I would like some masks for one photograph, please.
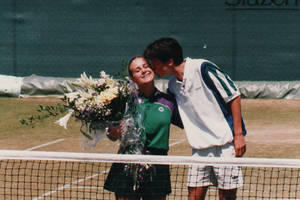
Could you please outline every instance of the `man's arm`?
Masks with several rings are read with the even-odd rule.
[[[234,145],[236,157],[240,157],[243,156],[246,151],[246,146],[245,139],[243,135],[242,127],[241,108],[241,98],[242,97],[238,96],[230,102],[231,109],[233,118],[234,132]]]

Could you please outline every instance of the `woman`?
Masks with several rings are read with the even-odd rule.
[[[175,100],[172,96],[161,92],[155,88],[154,82],[155,74],[149,66],[146,60],[142,57],[138,56],[131,59],[128,66],[128,70],[131,80],[137,84],[138,88],[138,101],[141,102],[138,106],[138,110],[142,110],[142,123],[145,129],[144,133],[146,138],[144,154],[157,155],[167,155],[168,150],[170,125],[171,122],[180,127],[183,128],[178,112]],[[115,193],[118,200],[136,200],[141,199],[145,200],[149,199],[154,200],[165,200],[167,195],[171,193],[169,165],[159,165],[151,166],[155,168],[155,172],[151,176],[151,180],[145,177],[145,180],[138,189],[134,190],[134,185],[132,177],[126,175],[124,171],[124,164],[120,164],[114,163],[105,182],[104,188]],[[121,126],[115,128],[111,126],[110,128],[108,137],[113,140],[116,140],[121,134]]]

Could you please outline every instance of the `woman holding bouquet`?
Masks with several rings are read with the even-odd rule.
[[[143,154],[158,155],[167,155],[169,143],[170,122],[182,128],[183,127],[177,108],[176,101],[171,95],[163,93],[156,89],[154,83],[155,74],[149,66],[144,57],[139,56],[131,59],[128,66],[128,71],[131,79],[138,87],[137,102],[138,100],[137,110],[141,117],[144,130],[141,137],[145,138]],[[137,166],[142,172],[139,176],[141,178],[129,176],[125,169],[127,164],[122,164],[114,163],[111,168],[104,186],[104,188],[115,193],[117,200],[136,200],[140,199],[147,200],[165,200],[167,195],[171,193],[169,165],[152,165],[149,169],[141,168],[141,165]],[[112,141],[124,136],[121,134],[126,134],[126,122],[120,124],[122,125],[116,127],[110,126],[108,133],[108,136]],[[118,153],[124,153],[122,150]],[[137,179],[139,181],[133,181]]]

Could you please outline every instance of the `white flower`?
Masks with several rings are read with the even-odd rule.
[[[106,85],[110,86],[109,87],[109,88],[113,88],[118,87],[118,83],[114,80],[109,78],[107,79],[106,80]]]
[[[86,100],[85,98],[78,98],[75,102],[75,106],[78,110],[82,111],[84,109],[86,102],[85,104]]]
[[[79,80],[82,85],[86,87],[88,87],[92,85],[94,85],[94,81],[90,75],[89,79],[84,71],[81,75],[81,76],[80,80]]]
[[[108,75],[103,71],[100,72],[100,77],[104,78],[105,79],[109,78],[109,75]]]
[[[64,127],[66,129],[67,129],[67,125],[68,121],[73,113],[74,111],[73,110],[69,110],[68,113],[67,115],[66,113],[66,115],[55,122],[57,124]]]
[[[111,110],[109,109],[107,109],[105,115],[108,116],[111,114]]]
[[[88,100],[93,98],[93,95],[94,91],[89,89],[88,90],[87,92],[79,91],[79,94],[82,99]]]
[[[99,96],[95,96],[93,100],[93,106],[98,107],[96,108],[101,108],[105,106],[103,102],[100,101],[100,96],[98,95]]]
[[[79,97],[79,93],[77,92],[71,92],[73,93],[68,93],[64,95],[68,98],[68,102],[72,102],[77,98]]]
[[[119,88],[117,87],[112,87],[114,88],[109,88],[108,91],[113,94],[116,95],[118,95],[119,91]]]
[[[102,86],[105,82],[105,79],[102,78],[95,81],[96,86],[95,84],[96,87]]]

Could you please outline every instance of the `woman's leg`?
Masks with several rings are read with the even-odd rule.
[[[219,196],[220,198],[218,199],[223,200],[235,200],[236,198],[237,189],[226,190],[220,189],[219,190]]]
[[[166,200],[166,196],[144,196],[143,195],[142,200]]]
[[[116,200],[140,200],[140,197],[135,195],[129,195],[115,194],[116,198]]]

